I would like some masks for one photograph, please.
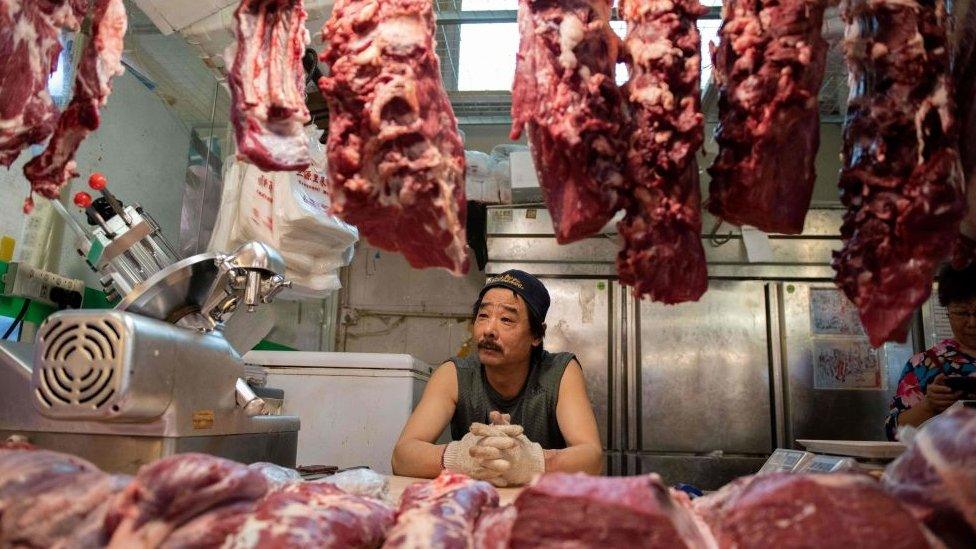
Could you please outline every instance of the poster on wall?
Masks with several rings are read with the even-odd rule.
[[[884,390],[886,386],[881,351],[873,349],[866,339],[856,338],[815,338],[813,348],[814,389],[833,389]]]
[[[815,335],[850,335],[863,336],[864,332],[859,319],[856,307],[846,297],[843,293],[835,288],[810,288],[810,308],[811,332]]]

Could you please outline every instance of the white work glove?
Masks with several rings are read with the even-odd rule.
[[[491,481],[497,486],[520,486],[529,483],[535,476],[544,472],[545,468],[544,454],[541,445],[533,442],[524,435],[524,430],[522,426],[510,424],[510,416],[491,411],[490,418],[493,425],[485,426],[481,425],[477,430],[472,425],[472,433],[489,432],[493,435],[482,440],[482,449],[478,450],[479,455],[506,461],[508,466],[501,469],[501,476]]]
[[[483,480],[491,482],[497,486],[505,486],[505,481],[500,477],[510,466],[509,462],[501,457],[501,450],[516,446],[516,441],[503,432],[496,426],[473,423],[469,432],[459,441],[454,441],[448,444],[444,452],[443,461],[445,468],[451,471],[467,475],[477,480]]]

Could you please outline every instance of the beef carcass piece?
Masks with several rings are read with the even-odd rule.
[[[285,486],[270,493],[259,502],[253,514],[249,516],[234,536],[228,539],[224,547],[231,549],[254,549],[272,547],[361,548],[378,548],[386,533],[393,524],[394,514],[393,509],[377,500],[348,494],[330,484],[316,483],[297,483]]]
[[[833,256],[837,284],[858,308],[862,323],[874,347],[886,341],[904,340],[912,314],[929,297],[934,273],[955,242],[963,209],[959,188],[957,138],[943,0],[920,4],[912,0],[848,0],[842,6],[845,23],[845,53],[850,73],[851,89],[844,132],[843,166],[840,179],[841,199],[847,209],[841,229],[843,248]]]
[[[122,0],[95,0],[92,14],[92,35],[83,52],[76,76],[72,100],[58,119],[56,128],[44,152],[25,165],[24,172],[31,185],[31,191],[52,199],[58,196],[62,187],[78,173],[74,157],[82,141],[100,125],[99,109],[104,106],[111,91],[111,79],[124,71],[121,61],[123,50],[123,39],[127,26],[126,12]],[[32,197],[27,198],[24,208],[28,213],[33,205]]]
[[[806,474],[772,473],[739,479],[718,492],[695,500],[694,506],[709,525],[720,547],[728,548],[801,547],[831,546],[887,549],[937,547],[931,535],[897,500],[886,493],[876,481],[866,475],[854,474]]]
[[[109,540],[99,532],[90,537],[81,533],[88,531],[100,529],[100,521],[104,516],[106,504],[127,486],[132,478],[121,475],[110,475],[97,471],[85,471],[74,474],[61,476],[57,483],[50,485],[46,490],[19,497],[4,510],[0,532],[0,547],[81,547],[102,546]]]
[[[516,501],[517,515],[511,531],[511,547],[582,547],[707,548],[716,547],[711,534],[686,506],[674,500],[657,475],[612,478],[587,476],[581,473],[573,474],[554,473],[544,475],[533,485],[525,489]]]
[[[2,449],[0,453],[0,519],[3,516],[7,507],[34,494],[38,494],[57,486],[73,476],[83,473],[99,472],[97,467],[83,459],[66,454],[43,450],[28,450]]]
[[[517,511],[513,504],[500,507],[490,508],[483,511],[477,523],[473,537],[473,549],[508,549],[511,537],[511,532],[517,515]]]
[[[305,75],[302,58],[310,37],[305,25],[307,17],[303,0],[242,0],[235,13],[236,25],[236,43],[230,46],[227,53],[229,69],[228,82],[232,97],[230,118],[234,125],[238,159],[248,161],[264,171],[298,171],[307,168],[310,162],[307,138],[303,129],[310,117],[305,100]]]
[[[707,268],[701,238],[701,203],[696,153],[703,140],[704,121],[700,106],[700,37],[695,20],[708,11],[696,0],[677,0],[663,3],[646,0],[621,0],[620,12],[629,25],[625,48],[631,78],[624,89],[631,116],[631,130],[627,161],[630,183],[622,193],[627,215],[617,226],[624,245],[617,259],[617,269],[622,283],[633,287],[637,296],[649,295],[653,300],[669,304],[696,300],[707,290]]]
[[[87,0],[52,0],[42,1],[0,0],[0,89],[0,161],[0,165],[9,167],[26,146],[43,142],[54,130],[58,112],[47,90],[48,79],[56,68],[61,49],[59,35],[62,30],[77,31],[87,9]]]
[[[262,472],[228,460],[207,455],[189,453],[163,458],[141,468],[128,488],[117,498],[106,520],[107,528],[113,532],[109,548],[155,547],[164,541],[174,530],[203,513],[231,503],[256,500],[266,493],[268,485]]]
[[[959,146],[966,188],[966,201],[967,211],[961,223],[959,240],[956,247],[954,261],[956,267],[961,268],[972,261],[976,261],[976,3],[972,0],[957,0],[952,3],[955,11],[955,29],[954,82],[956,86],[956,101],[960,132]]]
[[[709,212],[736,225],[750,225],[767,232],[798,234],[802,232],[815,181],[814,161],[819,144],[819,119],[818,96],[824,74],[827,45],[820,32],[827,0],[730,0],[723,5],[723,23],[719,31],[720,45],[713,52],[715,82],[719,87],[719,123],[715,135],[719,148],[717,157],[708,171],[711,175]]]
[[[969,547],[976,538],[976,410],[961,409],[947,412],[921,429],[903,454],[886,468],[882,481],[887,490],[911,508],[939,535],[952,546]]]
[[[345,221],[356,226],[372,245],[388,251],[399,251],[414,268],[442,267],[457,275],[467,272],[466,237],[465,166],[464,151],[453,112],[443,87],[434,46],[434,18],[431,0],[337,0],[322,35],[329,44],[321,58],[331,67],[331,74],[318,83],[329,105],[328,170],[333,212]]]
[[[396,518],[396,524],[390,532],[383,548],[397,548],[464,549],[472,546],[475,525],[482,513],[498,506],[498,492],[487,482],[473,480],[466,476],[445,471],[432,481],[413,484],[404,491]]]
[[[552,217],[556,238],[559,243],[568,243],[594,234],[608,222],[617,208],[617,193],[625,184],[624,168],[627,145],[623,133],[623,98],[615,83],[614,72],[619,50],[619,39],[609,26],[611,2],[607,0],[520,0],[518,14],[520,42],[512,94],[512,140],[518,139],[526,128],[536,170],[546,203]]]

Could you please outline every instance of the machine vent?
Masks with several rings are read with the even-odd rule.
[[[118,389],[120,375],[118,369],[122,352],[122,326],[113,319],[100,318],[96,320],[56,320],[43,326],[39,339],[43,349],[34,374],[35,393],[40,407],[53,410],[71,410],[75,412],[99,412],[111,402]]]

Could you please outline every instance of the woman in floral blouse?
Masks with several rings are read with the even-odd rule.
[[[941,305],[947,308],[954,339],[948,339],[911,358],[903,370],[886,422],[886,432],[889,439],[894,440],[898,426],[905,425],[916,426],[942,412],[960,398],[975,398],[960,391],[954,391],[944,382],[947,376],[976,376],[976,262],[961,271],[947,267],[940,273],[938,297]]]

